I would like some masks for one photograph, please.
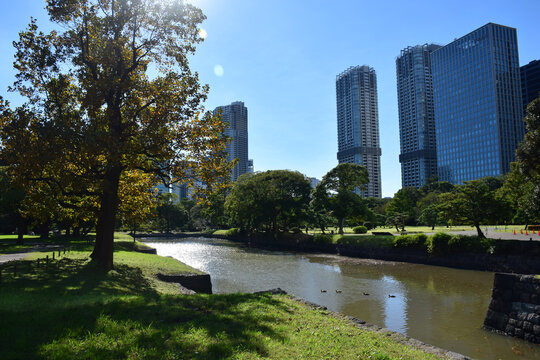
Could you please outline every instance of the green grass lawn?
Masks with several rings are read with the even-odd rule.
[[[8,254],[26,251],[33,246],[30,245],[16,245],[17,235],[0,235],[0,254]],[[40,241],[38,236],[25,235],[23,238],[25,242],[28,241],[35,243]]]
[[[26,260],[18,262],[18,275],[14,276],[12,267],[4,269],[0,289],[0,346],[2,359],[258,359],[432,359],[436,357],[398,343],[390,336],[357,328],[348,321],[325,311],[315,310],[284,296],[242,294],[220,295],[178,295],[176,285],[158,281],[155,276],[156,272],[176,273],[197,271],[170,258],[132,252],[137,244],[127,240],[117,240],[115,244],[115,269],[108,272],[101,271],[88,261],[90,246],[85,239],[72,242],[72,251],[58,258],[46,268],[42,260],[40,268],[36,266],[36,259],[53,253],[32,253]]]

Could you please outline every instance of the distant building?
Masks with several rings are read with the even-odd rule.
[[[254,164],[253,159],[249,159],[248,161],[247,172],[249,173],[253,173],[254,171]]]
[[[434,94],[438,172],[439,180],[448,181],[454,184],[461,184],[465,181],[477,179],[487,176],[497,176],[508,172],[510,164],[515,159],[514,152],[524,133],[524,129],[517,40],[515,28],[489,23],[431,53]]]
[[[381,197],[380,159],[381,151],[379,144],[379,134],[376,73],[374,69],[364,65],[352,67],[338,75],[336,79],[338,146],[337,158],[339,163],[355,163],[366,167],[369,175],[369,182],[365,190],[360,193],[364,197]]]
[[[227,122],[230,126],[225,130],[225,134],[231,138],[230,142],[227,146],[226,150],[228,154],[227,159],[231,162],[234,158],[239,160],[233,169],[231,174],[231,178],[234,183],[240,175],[248,172],[248,111],[243,102],[238,101],[226,106],[220,106],[215,109],[214,113],[221,111],[223,121]]]
[[[525,113],[528,104],[535,99],[540,95],[540,60],[535,60],[520,68],[522,96],[524,113]]]
[[[400,152],[399,159],[401,166],[402,187],[422,187],[429,178],[437,175],[437,162],[434,106],[432,73],[431,68],[431,53],[441,47],[438,45],[426,44],[409,47],[401,51],[400,55],[396,60],[396,69],[399,115],[400,143]]]
[[[309,179],[311,188],[315,188],[320,182],[321,180],[318,179],[314,177],[310,177]]]

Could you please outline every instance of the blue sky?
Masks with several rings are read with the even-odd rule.
[[[199,46],[197,53],[191,60],[191,68],[199,73],[201,81],[210,85],[210,92],[206,107],[210,109],[236,101],[244,101],[249,113],[249,157],[254,159],[255,170],[282,169],[298,170],[308,176],[320,178],[336,164],[337,140],[335,89],[335,76],[350,66],[367,64],[376,70],[378,81],[379,119],[382,154],[381,165],[383,196],[392,196],[401,186],[399,156],[399,139],[395,60],[404,47],[426,43],[446,44],[489,22],[493,22],[517,28],[520,65],[540,58],[540,0],[430,1],[298,0],[191,0],[193,4],[201,7],[208,18],[201,26],[207,33],[206,41]],[[12,42],[33,16],[41,27],[48,28],[43,0],[24,0],[3,4],[0,16],[0,66],[0,95],[18,101],[5,90],[14,81]],[[215,71],[219,65],[223,72]]]

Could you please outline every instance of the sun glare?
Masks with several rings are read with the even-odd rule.
[[[201,39],[206,39],[207,35],[207,33],[205,29],[203,28],[199,28],[198,33],[199,31],[199,35]]]
[[[224,75],[224,70],[222,66],[220,65],[215,65],[214,68],[214,72],[216,76],[220,77]]]

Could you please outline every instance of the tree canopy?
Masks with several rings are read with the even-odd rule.
[[[231,219],[232,223],[239,226],[247,231],[251,231],[263,227],[275,232],[289,229],[294,226],[299,226],[306,216],[311,187],[308,180],[302,173],[286,170],[273,170],[254,174],[245,174],[239,177],[225,200],[225,208]]]
[[[329,171],[317,186],[314,192],[319,207],[326,208],[332,212],[333,216],[337,218],[339,226],[339,233],[343,235],[343,228],[345,219],[352,216],[367,213],[367,208],[365,202],[355,191],[361,190],[369,181],[368,173],[365,167],[351,163],[342,163]]]
[[[438,207],[443,218],[449,221],[453,221],[473,225],[476,229],[479,237],[485,237],[479,225],[491,223],[496,223],[505,218],[508,207],[506,203],[495,196],[497,188],[496,185],[501,181],[494,178],[486,177],[487,178],[469,181],[462,185],[458,185],[453,192],[445,193],[441,194],[441,202]]]
[[[163,179],[181,179],[188,182],[197,179],[206,185],[204,191],[211,192],[228,178],[229,168],[225,159],[225,139],[222,135],[225,127],[219,117],[203,113],[202,102],[206,97],[208,87],[199,85],[197,74],[190,71],[187,56],[195,51],[195,46],[200,40],[198,25],[205,17],[199,9],[180,0],[161,1],[147,0],[47,0],[47,12],[59,30],[47,34],[40,32],[34,19],[15,44],[16,52],[14,64],[17,80],[11,88],[27,98],[26,103],[14,109],[5,101],[0,101],[0,136],[3,160],[9,165],[9,170],[23,188],[30,189],[37,183],[46,184],[52,193],[73,197],[91,197],[97,205],[96,244],[91,257],[105,268],[113,267],[113,233],[120,201],[119,186],[124,173],[130,171],[153,174]]]

